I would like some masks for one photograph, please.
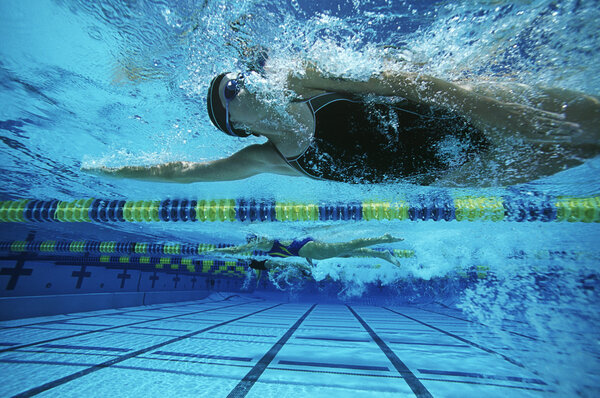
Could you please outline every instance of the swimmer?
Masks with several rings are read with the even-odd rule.
[[[314,266],[313,264],[286,261],[285,264],[268,259],[264,260],[251,259],[248,263],[248,267],[255,271],[257,287],[260,282],[264,271],[266,271],[270,279],[276,286],[280,287],[280,283],[276,281],[284,281],[288,284],[293,281],[304,281],[313,277],[312,273]]]
[[[215,252],[234,255],[249,252],[256,250],[264,251],[268,256],[280,258],[297,257],[304,257],[312,266],[312,260],[320,260],[338,257],[373,257],[382,259],[400,267],[400,261],[388,251],[379,251],[368,248],[370,246],[379,244],[399,242],[403,240],[402,238],[396,238],[389,234],[386,234],[380,237],[356,239],[348,242],[332,243],[317,241],[311,238],[290,241],[271,239],[264,237],[252,237],[247,244],[222,248],[218,248],[205,252],[204,254]]]
[[[248,267],[256,271],[258,275],[259,280],[262,272],[262,271],[275,272],[283,271],[285,269],[294,269],[297,273],[303,277],[312,277],[312,267],[315,265],[310,265],[305,263],[301,263],[295,262],[294,263],[286,262],[285,264],[276,262],[272,260],[263,260],[251,259],[248,264]]]
[[[257,285],[260,281],[264,270],[271,276],[275,274],[280,274],[287,280],[294,278],[302,280],[313,277],[313,270],[315,269],[315,265],[310,261],[309,263],[289,262],[290,261],[280,262],[268,259],[262,260],[252,259],[247,263],[248,267],[252,269],[256,272],[257,280]],[[378,264],[368,266],[369,268],[376,269],[382,267]],[[398,266],[400,264],[394,264]]]
[[[459,186],[505,186],[534,180],[580,164],[600,154],[600,98],[568,90],[536,88],[515,84],[494,84],[490,82],[451,82],[425,75],[401,71],[393,65],[387,70],[363,80],[332,76],[308,64],[303,71],[289,74],[286,85],[295,98],[286,104],[284,115],[244,86],[245,76],[240,73],[222,73],[210,81],[207,99],[208,115],[214,126],[227,135],[235,137],[261,136],[267,139],[266,143],[250,145],[226,158],[204,162],[176,161],[157,165],[83,169],[96,174],[152,181],[184,183],[240,180],[262,173],[355,183],[407,182],[419,185]]]

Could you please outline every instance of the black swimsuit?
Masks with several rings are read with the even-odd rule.
[[[487,149],[489,144],[481,132],[461,117],[447,111],[405,100],[393,103],[371,103],[357,98],[335,93],[326,93],[305,100],[313,113],[315,124],[313,140],[307,149],[299,156],[284,158],[291,166],[308,176],[318,179],[360,183],[371,182],[392,182],[401,180],[427,186],[445,173],[471,160]]]

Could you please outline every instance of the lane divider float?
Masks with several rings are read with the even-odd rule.
[[[334,203],[306,203],[243,199],[221,199],[207,200],[185,199],[145,200],[132,201],[88,198],[69,201],[28,199],[8,201],[0,201],[0,222],[28,223],[33,222],[88,222],[101,223],[124,222],[296,222],[341,221],[471,221],[549,222],[554,221],[579,222],[600,222],[600,196],[578,198],[563,196],[559,197],[469,196],[452,197],[448,195],[434,198],[419,197],[409,200],[387,201],[353,201]]]

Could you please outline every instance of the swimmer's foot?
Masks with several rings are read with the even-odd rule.
[[[401,238],[395,237],[388,233],[386,234],[385,234],[380,238],[378,239],[382,242],[380,243],[391,243],[403,241],[405,239]]]
[[[384,253],[383,259],[393,264],[398,267],[401,267],[401,264],[399,260],[391,253],[387,251]]]

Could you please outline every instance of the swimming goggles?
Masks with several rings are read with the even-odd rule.
[[[239,73],[235,79],[232,79],[227,82],[224,88],[224,93],[226,112],[226,126],[228,133],[234,136],[239,136],[236,134],[232,131],[229,120],[229,104],[239,93],[244,86],[245,76],[243,73]]]

